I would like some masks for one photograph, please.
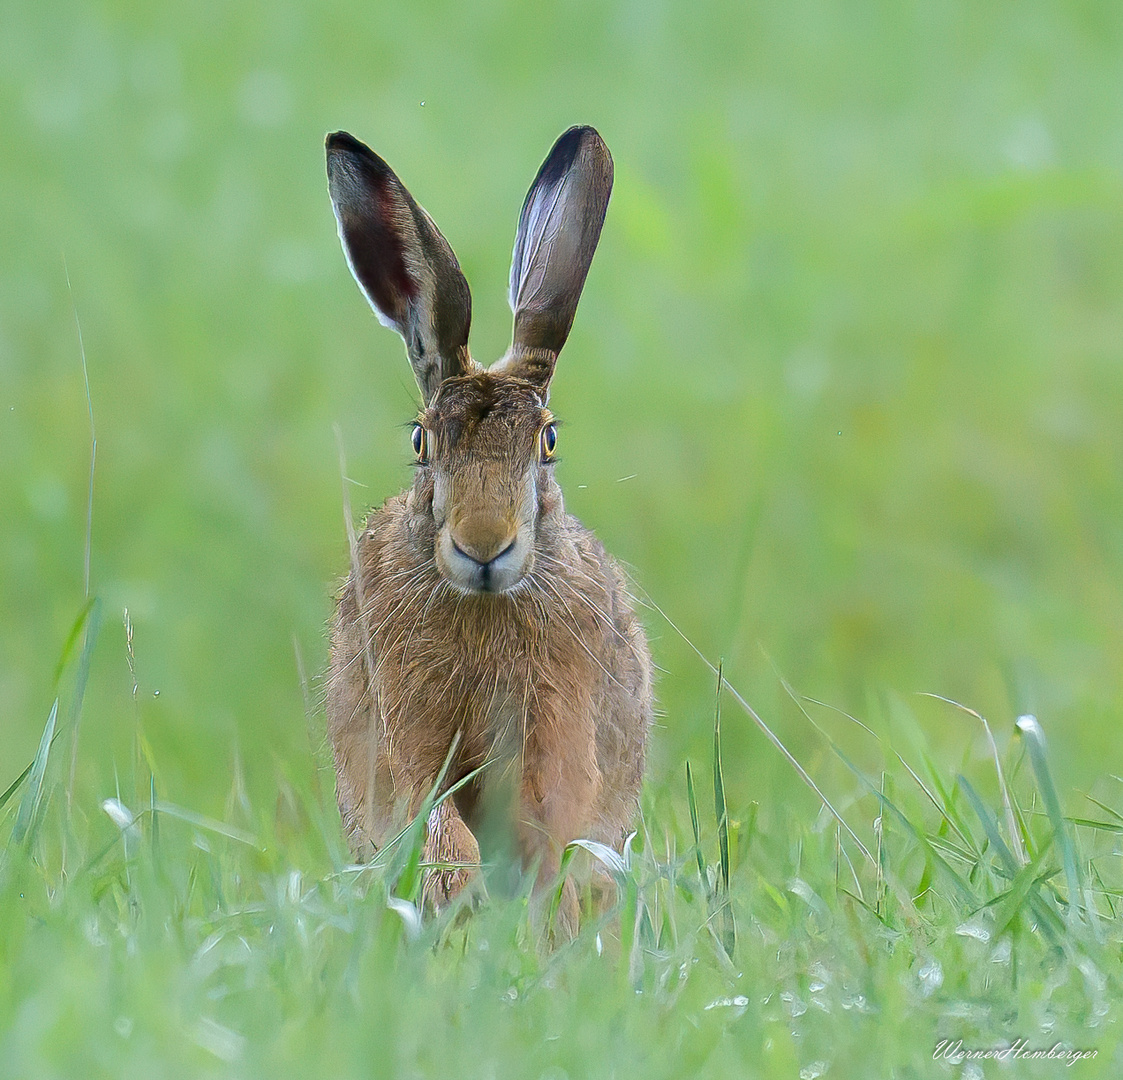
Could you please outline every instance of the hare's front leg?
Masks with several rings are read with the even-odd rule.
[[[469,881],[480,865],[480,852],[477,840],[460,815],[450,797],[432,809],[427,824],[427,836],[423,852],[423,861],[427,863],[446,864],[445,868],[430,869],[426,875],[423,893],[423,905],[438,911],[459,893]]]
[[[594,724],[590,711],[580,708],[556,720],[552,715],[540,715],[528,736],[524,753],[519,830],[520,845],[524,865],[529,867],[537,862],[539,886],[547,886],[557,876],[564,848],[573,840],[588,834],[602,778],[596,763]]]
[[[419,812],[440,771],[448,748],[442,738],[419,740],[383,715],[381,692],[369,690],[363,632],[352,588],[347,586],[332,632],[332,668],[327,687],[328,729],[335,761],[337,798],[344,828],[355,859],[366,862]],[[479,864],[479,849],[475,838],[459,815],[451,799],[446,799],[430,814],[423,856],[425,861],[465,866],[427,873],[424,896],[430,907],[439,908],[461,889],[472,874],[468,866]]]
[[[408,760],[389,753],[371,732],[365,742],[354,747],[350,755],[337,752],[338,788],[344,823],[356,858],[365,862],[420,812],[439,772],[439,766],[426,767],[418,759]],[[422,858],[425,863],[444,864],[444,868],[427,870],[423,893],[424,905],[438,911],[466,885],[481,861],[477,840],[460,815],[450,797],[433,808],[428,818]]]

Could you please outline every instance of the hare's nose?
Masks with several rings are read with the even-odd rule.
[[[486,566],[506,553],[515,545],[517,534],[506,522],[484,521],[466,521],[459,524],[457,528],[451,530],[451,538],[455,551],[481,566]]]

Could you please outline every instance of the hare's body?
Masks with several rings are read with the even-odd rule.
[[[457,811],[473,834],[482,822],[479,788],[517,770],[524,822],[518,839],[525,853],[552,860],[546,839],[562,844],[582,835],[619,848],[633,819],[643,770],[645,733],[650,719],[650,668],[644,639],[617,572],[594,537],[558,505],[549,543],[527,585],[507,596],[465,595],[450,589],[410,534],[407,495],[398,495],[371,515],[357,547],[367,616],[361,619],[354,579],[346,582],[333,628],[328,712],[337,770],[337,791],[346,830],[356,855],[369,857],[404,817],[416,811],[440,770],[456,732],[461,736],[447,781],[454,782],[492,757],[494,763],[454,798]],[[372,693],[363,648],[369,640],[374,674]],[[475,861],[469,849],[450,861]]]
[[[549,157],[524,206],[512,282],[516,343],[501,362],[486,372],[467,356],[468,289],[443,238],[381,160],[346,135],[329,137],[329,177],[345,250],[355,275],[380,314],[403,333],[426,402],[413,435],[420,466],[411,489],[372,512],[359,538],[333,624],[327,706],[341,814],[355,857],[368,858],[419,810],[455,743],[445,787],[487,765],[432,813],[426,849],[428,861],[461,864],[431,877],[427,894],[438,904],[461,888],[480,856],[477,835],[505,831],[524,865],[555,871],[566,843],[584,836],[620,849],[636,812],[652,706],[650,654],[618,569],[593,535],[565,511],[553,471],[554,423],[545,402],[554,360],[568,330],[607,203],[612,163],[592,129],[572,129]],[[543,205],[563,216],[547,226],[547,256],[540,255]]]

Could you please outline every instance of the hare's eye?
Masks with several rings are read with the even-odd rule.
[[[549,423],[542,428],[540,438],[540,452],[542,461],[547,462],[553,459],[555,454],[557,439],[557,432],[555,424]]]
[[[420,424],[415,424],[412,433],[412,445],[418,461],[423,464],[427,462],[428,456],[428,442],[425,428]]]

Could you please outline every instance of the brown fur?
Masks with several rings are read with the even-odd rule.
[[[565,511],[552,466],[540,450],[541,431],[553,421],[545,402],[555,354],[517,347],[488,372],[463,355],[431,394],[419,418],[429,450],[409,489],[372,512],[357,542],[353,570],[341,593],[332,626],[327,709],[342,820],[355,857],[366,860],[418,811],[458,736],[445,787],[487,762],[485,770],[430,815],[425,860],[474,866],[481,857],[476,834],[496,819],[506,824],[523,866],[540,865],[542,881],[556,873],[566,844],[584,836],[620,849],[636,814],[652,701],[650,653],[618,568],[593,535]],[[464,887],[472,872],[465,868],[435,872],[425,885],[428,900],[438,906]],[[498,592],[469,583],[461,566],[490,565]],[[351,241],[333,188],[345,246]],[[437,266],[437,292],[448,266]]]

